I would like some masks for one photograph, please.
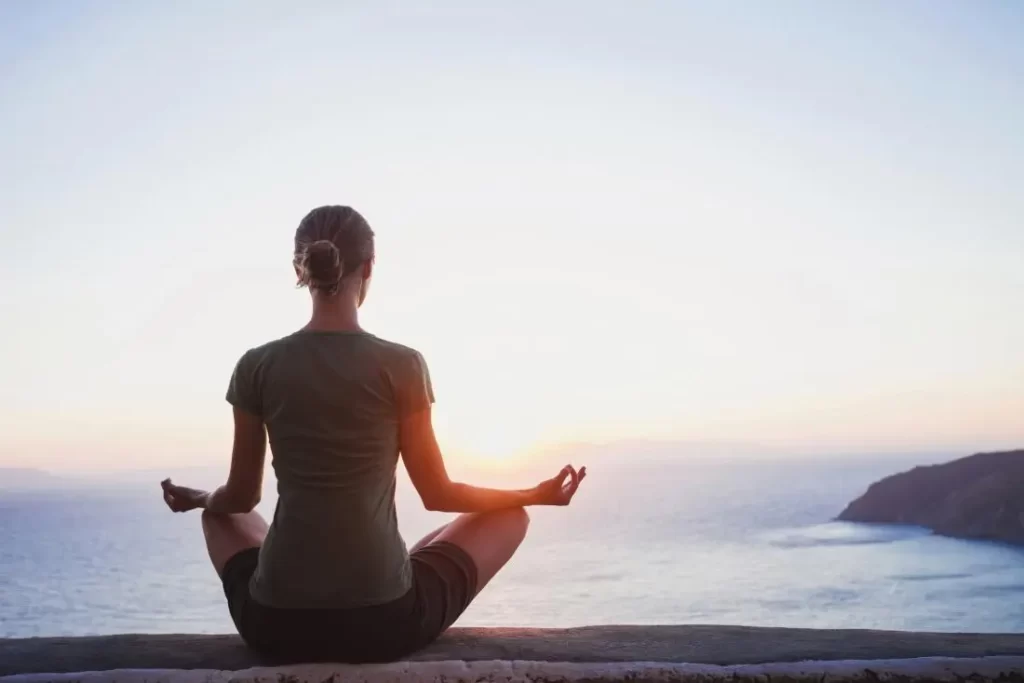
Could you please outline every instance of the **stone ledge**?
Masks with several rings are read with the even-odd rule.
[[[909,660],[995,662],[1023,671],[1015,662],[1024,662],[1024,635],[1001,635],[761,628],[724,626],[601,626],[570,629],[492,629],[454,628],[429,648],[398,664],[353,668],[328,665],[310,669],[305,665],[272,669],[250,652],[237,636],[179,635],[125,635],[73,638],[0,639],[0,675],[73,673],[72,677],[30,677],[34,681],[49,680],[218,681],[229,671],[233,681],[263,680],[269,674],[276,680],[302,682],[294,671],[318,671],[318,683],[331,678],[333,672],[345,672],[345,680],[380,670],[379,681],[392,680],[401,667],[414,667],[420,673],[402,678],[454,681],[460,677],[449,674],[427,674],[435,663],[473,668],[489,662],[499,680],[526,680],[501,667],[514,667],[516,672],[528,672],[530,666],[544,664],[547,668],[574,665],[600,665],[576,670],[579,680],[592,679],[602,671],[619,671],[613,664],[640,667],[632,676],[648,677],[661,670],[683,672],[676,667],[657,666],[663,664],[722,667],[803,662],[887,662]],[[120,670],[118,676],[98,679],[78,673]],[[179,678],[190,670],[203,675],[199,678]],[[650,680],[668,680],[661,673]],[[24,675],[15,680],[31,680]]]
[[[51,674],[24,674],[0,678],[3,683],[691,683],[727,682],[732,683],[858,683],[889,681],[896,683],[982,683],[988,681],[1006,683],[1024,680],[1024,657],[993,657],[974,659],[930,658],[903,660],[806,662],[727,666],[700,664],[638,663],[565,663],[518,661],[491,661],[404,662],[392,664],[357,666],[323,664],[251,669],[240,671],[202,670],[121,670],[98,672]]]

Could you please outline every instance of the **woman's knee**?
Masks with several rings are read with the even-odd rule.
[[[203,509],[201,515],[201,521],[204,526],[213,523],[218,520],[224,517],[224,515],[220,515],[216,513],[214,513],[207,509]]]
[[[481,546],[492,549],[495,545],[506,546],[510,541],[515,548],[524,539],[529,526],[529,515],[523,507],[478,513],[469,513],[461,515],[441,531],[435,540],[454,542],[465,547],[474,547]]]
[[[230,523],[226,515],[213,513],[204,509],[200,518],[202,531],[208,545],[212,543],[217,543],[222,537],[232,535]]]
[[[439,536],[437,540],[450,542],[460,547],[470,555],[476,567],[477,573],[477,590],[482,589],[493,577],[513,556],[525,538],[529,525],[529,515],[524,508],[513,508],[503,510],[465,515],[455,521]]]
[[[519,507],[503,511],[508,518],[508,523],[520,532],[524,537],[530,526],[530,516],[525,507]]]
[[[255,512],[244,514],[217,514],[204,510],[201,516],[202,528],[211,560],[218,573],[222,572],[227,561],[240,551],[250,548],[262,546],[267,530],[266,522]]]
[[[258,513],[254,512],[243,514],[232,514],[214,513],[204,509],[201,516],[201,523],[204,535],[208,544],[215,543],[226,543],[230,545],[261,545],[269,526]]]
[[[233,525],[230,515],[214,513],[204,509],[201,514],[201,525],[205,534],[208,535],[212,532],[216,532],[222,530],[230,529]]]
[[[525,508],[517,507],[484,513],[478,513],[474,521],[492,528],[496,526],[510,535],[517,536],[524,536],[529,528],[530,518]]]

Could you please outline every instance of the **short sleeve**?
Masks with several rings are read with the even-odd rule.
[[[225,399],[234,406],[256,416],[262,416],[262,406],[256,374],[255,360],[252,351],[248,351],[237,363],[230,380]]]
[[[399,385],[396,389],[396,396],[400,415],[404,417],[427,409],[433,404],[435,399],[429,372],[426,362],[422,355],[417,352],[413,352],[406,357],[404,365],[404,371],[400,376]]]

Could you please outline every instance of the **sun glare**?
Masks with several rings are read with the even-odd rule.
[[[478,415],[466,414],[462,411],[439,408],[435,410],[434,421],[439,441],[446,454],[466,461],[471,464],[506,464],[526,456],[538,437],[533,432],[515,421],[503,421],[496,419],[483,419]]]

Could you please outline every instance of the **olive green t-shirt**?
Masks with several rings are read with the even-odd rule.
[[[417,351],[362,332],[302,331],[247,351],[236,365],[226,396],[230,403],[265,420],[280,497],[250,587],[253,598],[266,606],[288,608],[342,608],[382,604],[403,596],[412,584],[407,548],[398,531],[395,504],[395,479],[399,450],[399,420],[405,415],[428,408],[434,399],[429,374],[422,356]]]

